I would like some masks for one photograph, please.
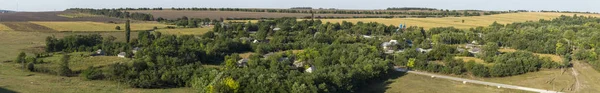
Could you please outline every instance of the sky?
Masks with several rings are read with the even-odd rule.
[[[70,8],[115,8],[130,7],[134,8],[143,7],[147,7],[151,8],[158,7],[168,8],[173,7],[203,7],[220,8],[224,7],[237,8],[279,8],[302,7],[325,8],[350,9],[384,9],[390,7],[422,7],[442,9],[459,10],[467,9],[482,10],[547,10],[596,12],[600,12],[600,0],[0,0],[0,10],[36,11],[61,11]]]

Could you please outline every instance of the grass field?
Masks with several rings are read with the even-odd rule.
[[[121,62],[128,62],[129,60],[130,59],[121,58],[114,56],[90,56],[88,55],[92,53],[90,52],[76,52],[72,53],[69,53],[70,57],[70,61],[69,66],[73,71],[79,71],[87,69],[89,66],[98,67],[105,66],[116,63]],[[49,62],[45,64],[40,64],[40,65],[48,67],[51,69],[55,69],[59,67],[60,61],[60,59],[64,56],[61,54],[54,54],[54,55],[50,57],[43,58],[41,59],[45,61],[43,62]]]
[[[542,19],[550,19],[558,17],[562,15],[572,16],[575,13],[551,13],[529,12],[524,12],[520,13],[512,13],[492,15],[485,16],[463,17],[455,17],[433,18],[368,18],[346,19],[320,19],[324,22],[343,22],[341,21],[356,22],[360,21],[367,22],[376,22],[385,24],[398,26],[400,24],[404,24],[410,26],[417,26],[426,28],[439,27],[448,27],[452,26],[456,28],[466,29],[474,27],[483,26],[487,26],[491,24],[495,21],[499,23],[504,24],[516,22],[535,21]],[[590,16],[594,16],[598,17],[600,15],[596,14],[577,14],[579,15]],[[464,24],[461,20],[465,20]]]
[[[184,28],[168,29],[160,29],[156,30],[164,34],[182,35],[201,35],[207,32],[212,31],[213,27],[206,27],[202,28]]]
[[[81,21],[54,21],[50,22],[40,21],[36,21],[34,22],[30,22],[33,23],[38,24],[59,31],[124,31],[125,27],[125,24],[119,24],[103,23],[99,22]],[[170,25],[168,25],[157,23],[147,23],[143,22],[141,23],[132,23],[131,25],[131,29],[134,30],[148,30],[153,29],[153,27],[163,28]],[[122,30],[116,30],[115,27],[120,25],[121,29]]]
[[[529,93],[524,91],[508,89],[498,88],[492,86],[488,86],[472,84],[464,84],[461,82],[435,78],[430,78],[430,77],[413,74],[407,74],[396,77],[392,77],[382,82],[376,82],[372,84],[363,90],[359,90],[358,93],[417,93]],[[391,73],[396,73],[395,71]]]

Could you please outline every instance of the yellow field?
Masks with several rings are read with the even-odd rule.
[[[2,24],[0,24],[0,31],[11,31],[12,29]]]
[[[76,18],[91,17],[103,17],[99,15],[95,15],[87,13],[69,13],[67,14],[61,14],[57,15],[60,16],[70,18]]]
[[[59,31],[117,31],[119,30],[115,30],[116,25],[121,27],[121,31],[124,31],[125,27],[125,24],[115,24],[96,22],[83,21],[75,22],[64,22],[66,21],[60,22],[43,22],[39,21],[41,22],[30,22],[33,23],[38,24]],[[132,23],[131,25],[131,29],[134,30],[146,30],[153,29],[153,27],[163,28],[170,25],[168,25],[157,23]]]
[[[448,27],[452,26],[456,28],[466,29],[474,27],[483,26],[487,26],[491,24],[495,21],[499,23],[504,24],[516,22],[535,21],[542,19],[550,19],[558,17],[564,15],[571,16],[576,13],[551,13],[529,12],[523,12],[521,13],[514,13],[491,15],[485,16],[463,17],[455,17],[433,18],[368,18],[346,19],[320,19],[324,22],[341,22],[343,21],[354,22],[354,23],[359,21],[366,22],[376,22],[385,24],[398,26],[400,24],[404,24],[410,26],[417,26],[426,28],[439,27]],[[593,16],[600,17],[600,15],[596,14],[578,14],[576,15]],[[461,20],[465,20],[464,24]]]
[[[181,35],[201,35],[207,32],[212,31],[213,27],[206,27],[202,28],[185,28],[169,29],[160,29],[156,30],[164,34]]]

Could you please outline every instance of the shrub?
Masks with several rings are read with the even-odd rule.
[[[115,29],[116,30],[121,30],[121,27],[120,26],[116,26]]]
[[[26,68],[30,71],[35,72],[34,62],[30,62],[28,63]]]
[[[80,75],[82,77],[87,80],[92,80],[103,79],[104,77],[104,75],[101,70],[90,66],[89,68],[83,71],[82,72]]]

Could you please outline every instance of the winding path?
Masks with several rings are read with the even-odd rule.
[[[451,80],[460,81],[464,83],[471,83],[485,85],[492,86],[496,86],[499,88],[505,88],[521,90],[536,92],[543,93],[563,93],[561,92],[549,90],[540,89],[525,87],[512,85],[504,84],[489,82],[474,80],[467,79],[461,78],[452,77],[448,76],[438,75],[424,72],[412,71],[407,71],[404,69],[399,68],[395,68],[396,71],[406,72],[408,73],[421,75],[430,76],[434,78],[440,78],[447,79]]]

